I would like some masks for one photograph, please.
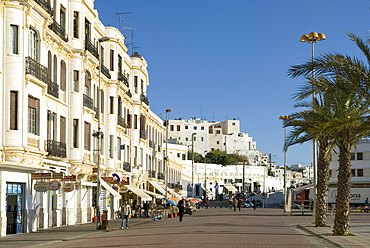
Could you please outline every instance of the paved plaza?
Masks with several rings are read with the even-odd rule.
[[[41,230],[35,233],[11,235],[0,239],[0,247],[8,248],[25,247],[143,247],[370,247],[370,214],[362,213],[351,214],[351,232],[355,236],[337,237],[330,236],[334,216],[328,216],[328,222],[331,226],[323,228],[312,227],[313,215],[296,215],[284,214],[281,209],[245,209],[234,211],[228,208],[213,208],[207,209],[201,209],[190,216],[185,214],[183,222],[179,223],[178,218],[167,218],[157,221],[141,218],[132,218],[129,229],[120,230],[120,220],[110,220],[108,231],[95,230],[95,223]]]

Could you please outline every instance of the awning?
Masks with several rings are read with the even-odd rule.
[[[104,181],[105,180],[100,179],[100,180],[102,187],[103,187],[111,194],[115,197],[118,197],[116,198],[121,199],[121,195],[112,188],[109,184]]]
[[[149,195],[150,195],[155,198],[160,198],[160,199],[164,198],[164,196],[160,194],[155,193],[147,190],[143,190],[143,192]]]
[[[237,192],[238,190],[232,185],[224,185],[224,189],[225,188],[229,191],[233,192]]]
[[[291,188],[292,191],[297,191],[306,189],[313,188],[313,184],[307,184],[309,185],[305,185],[297,188]]]
[[[182,196],[178,194],[173,190],[169,188],[167,188],[168,192],[174,196],[175,198],[182,199]]]
[[[127,188],[128,190],[132,192],[138,196],[143,200],[148,200],[148,201],[152,200],[152,197],[151,197],[145,193],[140,189],[132,185],[124,185],[123,187]]]
[[[163,195],[165,195],[165,191],[163,187],[156,182],[154,181],[148,180],[149,183]]]

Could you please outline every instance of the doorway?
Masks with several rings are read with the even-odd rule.
[[[23,231],[23,208],[24,204],[23,200],[24,198],[23,191],[24,193],[24,186],[23,184],[15,183],[7,183],[6,203],[7,223],[7,234],[13,234],[22,233]]]

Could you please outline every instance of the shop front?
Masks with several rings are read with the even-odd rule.
[[[25,196],[24,193],[25,184],[21,183],[14,183],[6,182],[6,204],[5,209],[6,207],[7,225],[6,234],[15,234],[23,232],[24,215],[24,211],[23,209]]]

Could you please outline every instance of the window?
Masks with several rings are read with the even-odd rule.
[[[50,51],[48,51],[48,64],[47,73],[47,77],[51,82],[52,78],[52,55]]]
[[[357,177],[363,177],[363,169],[357,169]]]
[[[215,142],[217,143],[218,146],[220,143],[220,141]]]
[[[72,147],[74,148],[78,148],[78,119],[73,119],[72,134],[73,138],[72,136],[72,144],[73,142]]]
[[[79,12],[74,11],[73,20],[73,37],[75,38],[79,38]]]
[[[220,134],[220,130],[216,130],[216,134]]]
[[[121,73],[122,73],[122,59],[121,55],[118,55],[118,72]]]
[[[195,137],[194,135],[193,140],[196,141],[196,136]]]
[[[180,131],[180,125],[177,125],[177,131]]]
[[[193,129],[196,130],[197,130],[197,126],[194,126]]]
[[[57,140],[57,135],[56,137],[57,130],[56,132],[57,126],[57,114],[52,112],[49,109],[47,112],[47,140]]]
[[[108,150],[109,158],[112,159],[113,159],[114,143],[113,144],[114,140],[114,135],[109,135],[109,145]]]
[[[122,116],[122,99],[119,95],[118,99],[117,114],[118,116]]]
[[[91,24],[88,20],[88,19],[85,18],[85,40],[91,41]]]
[[[61,4],[60,9],[60,25],[65,31],[66,27],[66,10]]]
[[[188,138],[186,136],[185,141],[188,141]]]
[[[38,124],[39,126],[39,100],[30,96],[28,96],[28,132],[35,135],[39,135]]]
[[[138,127],[138,120],[137,115],[134,115],[134,129],[137,129]]]
[[[10,91],[10,126],[10,130],[18,130],[18,91]]]
[[[33,60],[38,61],[38,57],[37,59],[38,53],[37,51],[38,47],[38,37],[36,31],[34,29],[30,29],[29,33],[28,46],[28,56],[33,59]]]
[[[170,131],[174,131],[174,125],[170,125]]]
[[[73,91],[75,92],[79,92],[79,72],[78,70],[74,70],[73,75]]]
[[[89,71],[86,71],[85,76],[84,94],[90,97],[91,93],[90,89],[91,83],[91,75]]]
[[[363,160],[363,153],[357,153],[357,160]]]
[[[110,71],[114,71],[114,50],[110,50]]]
[[[54,55],[53,60],[53,82],[57,84],[57,57],[58,56]]]
[[[62,143],[66,143],[66,118],[62,116],[60,116],[60,142]]]
[[[144,82],[145,81],[141,80],[141,89],[140,87],[141,93],[144,93]]]
[[[201,141],[204,141],[204,137],[201,137]]]
[[[109,114],[113,114],[114,110],[113,112],[114,104],[114,97],[112,96],[108,97],[110,98],[109,101]]]
[[[10,41],[11,53],[15,54],[19,54],[19,50],[18,33],[18,26],[16,25],[10,25]]]
[[[121,138],[119,137],[117,137],[117,160],[121,160],[121,147],[120,149],[121,143]]]
[[[137,95],[138,91],[138,76],[134,76],[134,93],[136,93]]]
[[[350,160],[355,160],[355,153],[351,153],[350,156]]]
[[[204,126],[201,126],[201,130],[204,130]]]
[[[233,121],[232,125],[235,126],[236,125]]]
[[[329,177],[332,177],[332,170],[329,170]]]
[[[104,92],[101,88],[101,96],[100,101],[101,109],[101,113],[104,113]]]
[[[351,169],[352,177],[356,177],[355,172],[356,170],[355,169]]]
[[[90,146],[91,138],[90,140],[91,134],[90,136],[91,130],[91,124],[87,122],[85,122],[84,125],[84,149],[89,151],[90,150]]]
[[[64,61],[62,59],[61,63],[60,74],[60,89],[63,91],[67,90],[66,89],[66,65]]]

